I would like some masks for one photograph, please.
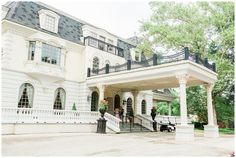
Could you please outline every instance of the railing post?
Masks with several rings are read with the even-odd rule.
[[[109,74],[109,64],[106,64],[106,72],[105,70],[106,74]]]
[[[91,73],[91,68],[88,68],[87,71],[87,77],[90,77]]]
[[[212,63],[212,69],[215,73],[216,71],[216,64],[214,63]]]
[[[199,63],[199,54],[195,54],[195,62],[198,63]]]
[[[205,58],[204,61],[204,66],[208,68],[208,58]]]
[[[127,70],[131,70],[131,60],[127,60]]]
[[[188,47],[184,47],[185,59],[186,60],[190,59],[189,58],[189,48]]]
[[[157,65],[157,54],[153,54],[153,66]]]

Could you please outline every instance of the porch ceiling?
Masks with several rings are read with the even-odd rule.
[[[96,87],[99,83],[109,87],[114,88],[121,89],[122,91],[139,90],[148,90],[168,88],[172,88],[179,87],[179,82],[176,76],[180,75],[185,74],[189,75],[187,86],[191,86],[202,85],[208,83],[214,83],[217,79],[217,74],[214,72],[202,66],[190,61],[186,60],[182,61],[149,67],[130,70],[108,74],[100,75],[87,78],[87,83],[89,87]]]

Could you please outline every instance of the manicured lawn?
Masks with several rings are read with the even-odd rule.
[[[226,128],[220,128],[219,131],[220,133],[225,134],[234,134],[234,129]]]
[[[234,129],[226,128],[219,128],[219,132],[222,134],[233,135],[234,133]],[[194,129],[197,131],[203,131],[203,129],[197,128]]]

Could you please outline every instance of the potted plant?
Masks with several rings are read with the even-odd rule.
[[[104,119],[104,115],[108,108],[108,101],[104,100],[101,100],[99,106],[99,111],[101,114],[101,118]]]
[[[155,121],[156,113],[157,110],[155,106],[153,106],[151,110],[151,116],[153,121]]]

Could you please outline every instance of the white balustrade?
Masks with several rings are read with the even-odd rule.
[[[120,132],[120,124],[121,120],[118,118],[106,112],[104,116],[107,121],[107,127],[108,127],[112,130],[116,132]]]
[[[153,121],[149,118],[145,117],[142,115],[136,115],[136,117],[140,119],[141,121],[142,119],[142,126],[152,131],[154,131],[153,128]]]
[[[98,118],[99,118],[99,112],[81,111],[82,112],[63,110],[47,110],[43,109],[23,108],[8,108],[2,107],[2,123],[96,123]]]

